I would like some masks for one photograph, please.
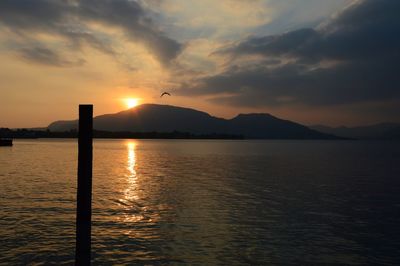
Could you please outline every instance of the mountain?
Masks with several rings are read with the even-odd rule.
[[[286,120],[280,119],[269,114],[241,114],[228,121],[229,133],[243,135],[247,138],[255,138],[278,139],[333,139],[338,137],[321,133],[315,130],[312,130],[303,125]]]
[[[321,125],[309,126],[313,129],[327,134],[332,134],[338,136],[349,138],[362,139],[400,139],[400,123],[381,123],[367,126],[349,127],[330,127]]]
[[[269,114],[241,114],[232,119],[225,119],[214,117],[206,113],[192,109],[166,105],[148,104],[144,104],[115,114],[108,114],[95,117],[93,121],[94,125],[94,129],[98,130],[116,132],[170,132],[174,131],[183,132],[189,132],[195,134],[229,134],[242,135],[247,138],[274,139],[337,139],[338,137],[329,134],[321,133],[315,130],[310,129],[305,126],[286,120],[279,119]],[[51,131],[66,131],[77,129],[78,121],[75,119],[70,121],[57,121],[52,123],[47,127]]]

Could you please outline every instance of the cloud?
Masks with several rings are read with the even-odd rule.
[[[208,95],[213,102],[238,106],[263,106],[297,104],[314,105],[328,105],[349,104],[370,101],[384,101],[392,99],[400,99],[400,79],[398,75],[398,64],[400,57],[400,18],[398,14],[400,2],[389,0],[365,0],[357,1],[318,27],[300,29],[277,35],[261,36],[252,36],[216,50],[213,54],[228,59],[230,66],[220,73],[194,80],[188,88],[181,87],[179,93],[186,95]]]
[[[35,47],[31,48],[24,48],[19,50],[19,55],[24,59],[31,62],[47,65],[51,66],[64,67],[69,67],[80,66],[85,63],[85,59],[79,59],[75,61],[71,61],[63,58],[55,52],[49,49],[42,47]]]
[[[160,63],[167,65],[171,61],[181,52],[182,46],[180,43],[168,37],[161,31],[157,27],[147,15],[146,12],[138,2],[129,0],[68,0],[62,1],[40,0],[22,0],[18,1],[8,0],[0,1],[0,23],[20,38],[33,39],[36,35],[45,33],[63,38],[69,42],[72,48],[81,48],[84,43],[104,53],[113,55],[117,54],[113,48],[114,36],[107,31],[98,26],[109,27],[122,31],[130,42],[143,44],[148,50]]]
[[[77,8],[80,17],[84,20],[99,22],[112,26],[116,26],[124,30],[129,39],[133,41],[142,41],[162,63],[166,64],[177,56],[181,50],[182,45],[176,41],[167,37],[153,25],[152,20],[146,16],[145,12],[137,2],[125,0],[81,0]]]

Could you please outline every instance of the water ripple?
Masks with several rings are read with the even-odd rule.
[[[398,228],[400,201],[400,148],[399,143],[267,141],[132,141],[96,140],[94,152],[92,252],[93,265],[164,265],[168,264],[213,265],[396,265],[400,259],[400,232]],[[69,140],[34,140],[30,141],[17,141],[12,149],[0,149],[0,265],[73,265],[75,240],[76,142]]]

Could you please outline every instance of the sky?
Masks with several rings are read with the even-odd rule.
[[[94,103],[95,115],[118,112],[127,108],[125,98],[137,98],[140,103],[168,104],[198,109],[218,117],[231,118],[240,113],[266,113],[308,125],[321,124],[334,126],[345,125],[349,126],[388,122],[400,122],[400,79],[398,63],[400,55],[400,1],[389,0],[146,0],[0,0],[0,127],[37,127],[46,126],[55,120],[76,119],[79,103]],[[173,95],[159,98],[162,91],[168,91]]]

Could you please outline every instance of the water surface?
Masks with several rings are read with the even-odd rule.
[[[252,265],[316,265],[320,264],[341,265],[398,265],[400,258],[400,142],[324,141],[236,141],[174,140],[95,140],[94,149],[92,254],[94,265],[129,264]],[[72,265],[74,260],[77,145],[75,140],[16,140],[14,147],[0,147],[0,263],[6,265],[30,264],[35,265]]]

